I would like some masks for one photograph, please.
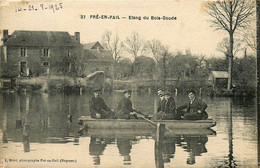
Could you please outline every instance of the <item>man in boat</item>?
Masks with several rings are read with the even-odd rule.
[[[155,114],[154,119],[157,120],[167,120],[180,119],[180,118],[175,111],[176,110],[175,101],[173,97],[172,97],[170,92],[168,91],[166,91],[164,97],[165,97],[161,104],[161,107],[158,108],[160,111]]]
[[[156,106],[157,104],[156,113],[158,113],[161,111],[164,111],[165,105],[165,96],[163,91],[160,87],[157,91],[158,97],[157,102]]]
[[[94,96],[91,99],[89,103],[89,107],[91,115],[92,118],[101,119],[111,119],[115,118],[115,113],[109,108],[107,106],[104,101],[100,96],[100,90],[99,88],[95,88],[93,92],[94,92]]]
[[[178,113],[184,117],[184,119],[191,120],[204,120],[208,118],[208,115],[206,111],[204,110],[207,108],[207,104],[200,99],[197,98],[195,92],[196,91],[191,90],[189,91],[188,92],[189,102],[179,107],[178,108]],[[180,111],[184,109],[188,109],[187,110],[186,112]]]
[[[132,104],[131,99],[130,101],[132,91],[131,90],[128,90],[124,91],[124,96],[120,101],[118,105],[117,111],[116,114],[116,118],[121,119],[138,119],[138,118],[135,113],[136,111],[136,110],[132,108]]]

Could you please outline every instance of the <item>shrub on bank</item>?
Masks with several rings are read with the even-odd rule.
[[[91,89],[98,84],[94,81],[86,81],[86,79],[82,78],[77,78],[75,79],[71,77],[53,76],[49,77],[45,77],[31,78],[21,78],[17,79],[16,86],[15,84],[14,90],[19,92],[24,91],[29,92],[34,91],[49,92],[47,93],[58,92],[63,92],[67,93],[78,92],[86,92],[91,91]],[[104,88],[105,91],[111,91],[112,89],[111,80],[106,79],[104,85],[99,85]],[[12,89],[13,88],[9,88],[9,90]]]
[[[18,92],[24,92],[22,91],[31,92],[38,91],[43,87],[39,84],[20,84],[16,86],[15,86],[14,90],[16,90]]]

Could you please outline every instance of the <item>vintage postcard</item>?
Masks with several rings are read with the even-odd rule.
[[[0,137],[0,168],[25,168],[68,167],[75,168],[98,167],[111,168],[134,167],[161,168],[166,167],[173,168],[192,167],[196,168],[229,167],[258,167],[257,139],[256,64],[256,2],[249,0],[168,0],[164,1],[144,0],[122,0],[106,1],[78,0],[74,1],[64,0],[47,1],[21,0],[1,0],[0,5]]]

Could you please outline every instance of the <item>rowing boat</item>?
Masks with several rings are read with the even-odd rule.
[[[155,129],[156,127],[148,122],[144,120],[138,119],[129,119],[131,120],[123,119],[94,119],[89,116],[81,116],[78,120],[85,128],[96,129]],[[213,127],[216,125],[216,121],[212,119],[209,119],[205,120],[167,120],[153,121],[156,123],[162,123],[166,125],[164,126],[170,129],[204,129]]]

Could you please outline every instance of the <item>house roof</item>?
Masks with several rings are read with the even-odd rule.
[[[82,44],[84,51],[84,55],[90,60],[88,61],[92,61],[97,62],[97,61],[102,62],[113,62],[113,58],[112,54],[109,50],[105,50],[102,45],[98,42],[94,42],[92,43]]]
[[[213,77],[216,78],[228,78],[228,72],[224,71],[212,71]]]
[[[104,49],[104,48],[98,41],[96,42],[92,42],[84,44],[82,44],[83,48],[86,49]]]
[[[13,32],[13,33],[7,41],[6,44],[8,46],[77,46],[81,44],[73,38],[68,32],[50,31],[27,31],[17,30]]]

